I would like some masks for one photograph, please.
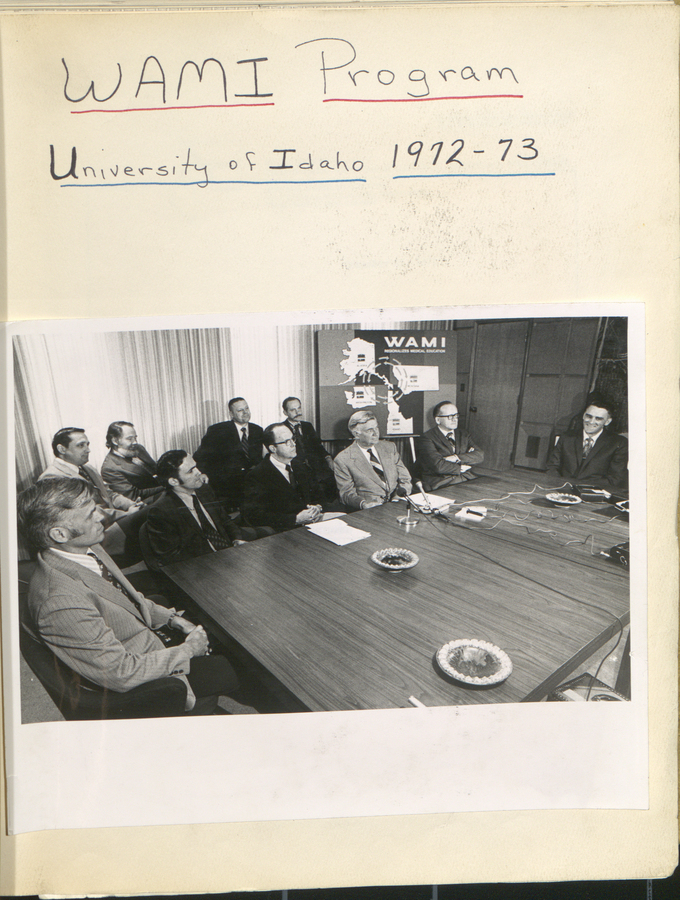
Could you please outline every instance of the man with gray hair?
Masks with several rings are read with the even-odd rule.
[[[341,501],[350,509],[366,509],[380,505],[396,496],[410,495],[412,486],[410,475],[395,446],[391,442],[380,440],[379,426],[374,414],[368,410],[361,410],[354,413],[348,421],[348,428],[355,441],[346,449],[337,455],[334,461],[334,470]]]
[[[124,693],[165,676],[177,676],[187,687],[185,710],[203,714],[216,711],[218,695],[232,693],[237,687],[236,675],[224,656],[209,656],[208,636],[202,626],[196,626],[173,609],[162,606],[138,592],[99,544],[103,536],[103,511],[95,503],[93,487],[82,479],[49,478],[27,489],[18,498],[19,523],[25,536],[39,552],[28,595],[28,609],[34,630],[55,655],[75,673],[104,689]],[[177,646],[166,646],[156,632],[165,625],[186,636]],[[154,715],[152,707],[142,715]]]

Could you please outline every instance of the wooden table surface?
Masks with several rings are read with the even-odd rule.
[[[166,573],[312,711],[406,707],[412,694],[427,706],[538,700],[555,687],[629,621],[629,582],[627,570],[599,556],[599,552],[628,539],[628,518],[604,502],[583,502],[575,508],[556,508],[545,501],[545,491],[506,494],[533,489],[534,475],[487,475],[436,494],[486,507],[488,516],[480,523],[467,526],[422,516],[416,527],[407,529],[396,520],[407,512],[404,500],[346,516],[347,523],[372,533],[368,538],[341,548],[301,528],[168,567]],[[456,683],[440,672],[433,657],[442,644],[458,638],[476,638],[496,644],[509,654],[514,670],[505,683],[483,689]],[[406,547],[420,556],[418,565],[397,575],[380,569],[369,559],[374,551],[387,547]]]

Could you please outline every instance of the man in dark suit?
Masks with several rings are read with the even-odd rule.
[[[469,435],[458,427],[458,410],[453,402],[443,401],[436,405],[433,411],[435,426],[416,440],[416,456],[425,490],[429,491],[474,478],[470,466],[483,463],[484,454],[480,447],[472,441]]]
[[[286,417],[284,423],[291,431],[295,439],[297,460],[308,467],[312,480],[316,481],[321,489],[325,499],[331,501],[337,499],[337,488],[333,472],[333,461],[331,456],[324,447],[313,426],[310,422],[302,420],[302,409],[300,399],[292,396],[285,399],[282,404]]]
[[[322,517],[322,507],[318,502],[318,488],[311,482],[306,467],[297,461],[295,441],[288,426],[282,423],[269,426],[264,433],[264,445],[270,454],[260,464],[250,470],[244,479],[242,513],[247,523],[252,526],[269,526],[279,533],[300,525],[314,523]]]
[[[548,473],[578,483],[588,484],[601,489],[609,490],[627,487],[628,440],[619,434],[610,434],[606,429],[612,421],[611,404],[603,398],[592,401],[584,412],[582,419],[582,430],[577,433],[566,433],[560,436],[550,455],[548,463]]]
[[[162,455],[158,463],[158,476],[167,488],[165,494],[149,508],[147,523],[147,533],[151,547],[158,561],[162,565],[207,554],[241,544],[256,536],[253,530],[242,531],[227,514],[222,503],[216,501],[205,477],[198,468],[193,458],[183,450],[171,450]]]
[[[208,476],[211,486],[219,498],[225,500],[231,510],[239,507],[243,481],[247,472],[261,461],[263,456],[263,431],[261,427],[250,422],[251,414],[247,403],[243,397],[236,397],[229,401],[229,408],[232,419],[228,422],[217,423],[209,427],[194,455],[196,461],[202,471]]]
[[[19,522],[26,537],[39,551],[37,569],[29,586],[28,605],[32,625],[39,637],[66,666],[102,688],[125,693],[148,682],[168,676],[180,677],[187,689],[185,710],[204,713],[215,711],[219,694],[233,693],[238,683],[232,668],[223,656],[209,656],[208,634],[176,612],[140,594],[101,547],[103,511],[95,504],[94,489],[83,479],[52,478],[44,480],[24,491],[18,498]],[[186,635],[180,644],[168,647],[155,632],[164,625]]]
[[[106,436],[106,446],[110,449],[101,467],[101,476],[110,489],[134,501],[148,502],[164,491],[163,487],[156,478],[156,463],[143,446],[137,442],[137,435],[133,424],[125,421],[119,421],[109,424]]]
[[[351,445],[336,456],[334,464],[335,475],[341,502],[351,509],[366,509],[380,505],[396,496],[411,495],[411,477],[394,444],[388,441],[381,441],[378,423],[373,413],[368,410],[361,410],[354,413],[348,421],[348,429],[355,439]]]

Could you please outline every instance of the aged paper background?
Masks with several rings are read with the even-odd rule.
[[[648,465],[648,511],[655,538],[650,563],[650,810],[506,811],[418,816],[43,832],[3,840],[2,889],[30,892],[216,891],[329,885],[649,876],[668,873],[677,839],[675,827],[674,678],[676,580],[674,520],[677,491],[677,15],[672,8],[495,8],[313,10],[196,16],[19,17],[2,20],[8,247],[8,315],[9,319],[475,304],[637,301],[646,306],[648,431],[670,435],[670,453]],[[71,115],[64,94],[63,57],[104,78],[119,61],[124,74],[118,107],[135,107],[141,61],[153,55],[163,63],[169,104],[184,60],[219,56],[226,64],[230,94],[240,92],[238,60],[267,56],[259,90],[275,92],[275,109],[242,110],[243,118],[205,111]],[[486,71],[510,66],[518,79],[506,93],[523,94],[517,105],[436,101],[420,103],[324,103],[318,45],[294,46],[328,36],[341,39],[328,54],[351,43],[370,86],[358,98],[385,99],[375,72],[395,72],[392,99],[424,92],[423,71],[432,96],[443,95],[439,69]],[[500,139],[535,140],[541,164],[532,177],[392,180],[393,151],[422,138],[426,147],[459,138],[498,152]],[[162,166],[191,151],[193,165],[208,166],[211,183],[203,187],[62,188],[49,174],[49,144],[55,147],[55,172],[67,172],[71,147],[77,146],[80,166]],[[361,184],[254,186],[218,184],[250,149],[261,167],[279,164],[273,148],[297,148],[297,158],[362,160]],[[358,96],[344,70],[327,70],[327,98]],[[139,93],[157,107],[161,86],[146,84]],[[501,171],[486,164],[465,160],[476,175]],[[471,76],[449,93],[470,95]],[[95,75],[79,74],[80,95]],[[187,791],[199,774],[182,772]]]

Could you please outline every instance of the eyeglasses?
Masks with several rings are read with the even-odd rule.
[[[438,418],[451,419],[460,417],[458,413],[454,414],[446,415],[439,415]]]
[[[288,439],[278,442],[273,442],[277,445],[284,444],[291,444],[295,445],[295,439],[293,438],[288,438]]]

